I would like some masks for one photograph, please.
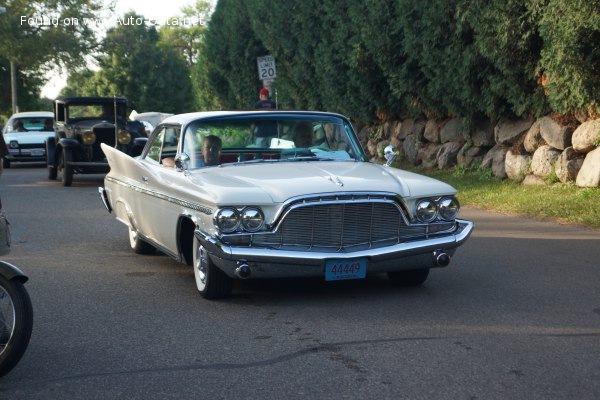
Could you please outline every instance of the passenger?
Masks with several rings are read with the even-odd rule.
[[[213,135],[208,135],[203,139],[202,144],[202,162],[201,166],[212,166],[220,164],[220,157],[221,153],[222,145],[221,139],[217,136]]]
[[[46,119],[45,119],[43,131],[50,132],[50,131],[54,131],[53,122],[53,120],[49,118],[48,118]]]
[[[307,148],[313,146],[313,126],[309,123],[300,123],[294,127],[294,131],[293,138],[295,147],[300,148]]]
[[[18,119],[13,122],[13,131],[18,132],[25,132],[26,130],[24,127],[23,122],[19,119]]]

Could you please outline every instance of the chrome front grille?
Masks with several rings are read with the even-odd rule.
[[[251,239],[252,246],[294,250],[337,251],[358,250],[391,245],[428,236],[433,233],[432,228],[437,232],[450,230],[456,225],[452,222],[426,225],[409,225],[402,209],[396,202],[389,198],[380,199],[366,199],[322,202],[314,201],[292,205],[283,216],[274,232],[254,234]]]

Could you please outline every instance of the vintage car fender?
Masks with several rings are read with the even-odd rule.
[[[55,137],[51,137],[46,140],[46,155],[47,165],[51,166],[54,165],[56,149],[56,139]]]
[[[4,276],[6,279],[10,280],[15,279],[21,283],[25,283],[28,279],[28,278],[20,269],[13,265],[7,262],[0,260],[0,275]]]
[[[80,146],[80,144],[78,140],[77,139],[69,138],[61,138],[59,141],[59,145],[63,148],[75,148]]]

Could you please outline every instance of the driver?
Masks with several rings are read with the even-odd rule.
[[[307,148],[313,146],[313,129],[312,124],[308,123],[298,123],[294,129],[293,140],[296,148]]]

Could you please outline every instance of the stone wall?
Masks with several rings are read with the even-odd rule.
[[[444,169],[456,166],[491,169],[494,175],[503,179],[523,179],[523,184],[537,184],[556,179],[564,183],[574,182],[581,187],[600,187],[600,119],[580,123],[576,120],[551,116],[546,116],[539,119],[501,120],[496,123],[483,122],[467,130],[461,118],[453,118],[445,120],[420,120],[410,119],[388,122],[382,125],[361,127],[359,137],[363,146],[373,161],[381,162],[383,150],[387,145],[392,144],[401,158],[416,166]]]

